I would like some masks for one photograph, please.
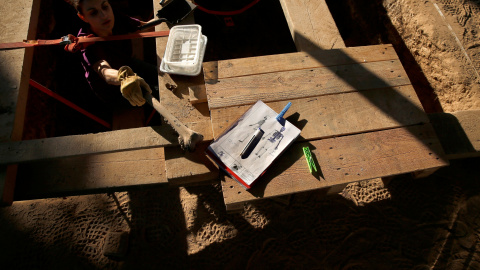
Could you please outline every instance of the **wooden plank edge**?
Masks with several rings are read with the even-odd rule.
[[[268,199],[273,197],[280,196],[302,192],[314,190],[325,190],[325,188],[331,188],[339,185],[343,186],[343,185],[355,182],[378,178],[379,177],[388,179],[394,176],[404,174],[409,172],[406,171],[402,172],[374,177],[374,178],[357,179],[353,181],[348,181],[334,185],[330,186],[323,186],[300,191],[286,192],[273,196],[264,197],[252,196],[248,198],[241,201],[228,201],[224,194],[224,201],[227,209],[234,209],[232,210],[238,209],[240,204],[242,205],[245,203],[256,201],[262,199]],[[416,173],[421,175],[423,171],[428,172],[433,172],[438,169],[449,165],[442,148],[440,147],[434,150],[429,150],[435,152],[436,160],[439,160],[439,165],[431,166],[427,168],[420,170],[416,169],[413,173],[419,172],[421,173]],[[433,129],[430,124],[424,124],[422,125],[417,125],[406,127],[407,129],[424,126],[425,127],[433,132]],[[222,191],[228,188],[224,179],[221,181],[222,185]],[[228,178],[231,183],[236,182],[228,176],[224,175],[223,178]],[[429,142],[428,144],[430,147],[431,145]],[[390,130],[384,130],[388,132]],[[362,134],[357,134],[356,136]],[[434,138],[436,136],[433,134]],[[337,189],[335,187],[335,192]],[[325,191],[328,193],[328,190]],[[229,206],[232,205],[232,207]]]
[[[20,201],[24,201],[40,199],[57,198],[73,196],[89,195],[105,193],[118,192],[122,192],[148,189],[162,187],[168,187],[168,183],[160,182],[159,183],[139,184],[134,184],[128,185],[107,187],[91,188],[84,189],[78,190],[71,190],[48,192],[43,193],[43,192],[24,194],[17,196],[18,192],[13,199],[14,202]]]
[[[459,111],[451,113],[436,113],[428,114],[431,123],[436,132],[448,159],[457,159],[479,157],[480,155],[480,110],[472,110],[468,111]]]
[[[219,180],[219,167],[204,153],[212,141],[204,141],[199,144],[195,152],[185,152],[179,149],[169,148],[165,148],[165,159],[166,177],[169,184],[173,186],[196,185],[201,185],[210,184]],[[187,168],[191,171],[188,172],[183,168]]]
[[[399,60],[390,60],[372,63],[359,63],[337,66],[333,69],[330,67],[322,67],[306,70],[288,71],[284,71],[268,74],[253,75],[248,81],[244,77],[227,79],[227,83],[223,79],[219,84],[213,85],[214,84],[206,85],[206,89],[208,100],[208,106],[210,110],[220,108],[254,104],[256,101],[261,100],[265,102],[280,101],[335,94],[351,92],[357,92],[366,90],[402,86],[411,84],[409,78]],[[299,88],[291,85],[285,88],[280,80],[288,81],[292,78],[302,78],[303,81],[294,82],[303,86]],[[230,86],[235,84],[247,82],[247,85],[242,85],[242,88]],[[319,79],[319,74],[313,70],[316,70],[321,73],[322,79]],[[384,68],[388,68],[391,72],[386,72]],[[251,93],[254,88],[256,93]],[[246,91],[245,95],[241,91]],[[268,84],[263,81],[269,82]]]
[[[322,50],[307,52],[299,52],[271,55],[233,59],[207,62],[203,63],[203,71],[206,83],[215,83],[220,79],[242,77],[254,75],[274,73],[282,71],[289,71],[325,67],[330,67],[360,63],[370,63],[382,61],[395,60],[399,58],[391,44],[383,44],[381,45],[374,45],[354,47],[343,49]],[[280,58],[287,58],[284,60],[293,61],[297,59],[298,63],[289,63],[288,67],[283,64],[273,65],[271,64]],[[254,62],[254,67],[249,69],[241,67],[241,71],[238,71],[238,66],[244,66],[250,62]],[[368,52],[374,49],[378,49],[378,56],[374,57],[370,56]],[[233,74],[229,71],[233,69],[237,69]]]
[[[214,171],[206,173],[193,175],[175,178],[171,178],[167,179],[169,185],[177,187],[178,186],[197,186],[213,184],[218,182],[218,172],[212,172]]]
[[[15,192],[14,201],[44,198],[92,194],[119,191],[125,191],[156,186],[168,185],[166,178],[164,152],[162,147],[158,149],[145,149],[128,152],[110,153],[60,159],[48,160],[18,165],[19,169],[17,179],[18,184]]]
[[[178,139],[172,128],[164,124],[163,126],[138,128],[112,131],[92,134],[67,136],[33,140],[10,142],[0,144],[0,164],[13,164],[47,159],[71,157],[94,154],[107,153],[162,147],[173,145],[178,145]]]
[[[392,87],[395,91],[395,93],[399,93],[397,105],[402,105],[401,101],[406,96],[410,97],[408,105],[397,108],[396,111],[403,111],[410,112],[409,117],[393,117],[396,121],[389,121],[375,127],[373,126],[360,126],[363,128],[354,130],[349,127],[350,132],[346,132],[343,125],[343,129],[339,126],[336,127],[336,133],[326,134],[314,136],[300,122],[296,122],[293,118],[288,120],[302,130],[303,134],[298,137],[297,141],[302,141],[323,139],[356,134],[367,132],[371,132],[401,127],[403,126],[430,123],[429,119],[424,112],[420,102],[417,97],[415,91],[411,85],[406,86]],[[236,108],[228,107],[212,110],[211,113],[212,121],[218,114],[231,115],[235,115],[237,119],[251,106],[243,105]],[[225,123],[224,128],[218,127],[224,123],[215,121],[212,124],[214,138],[216,138],[226,130],[227,130],[235,123]],[[298,99],[292,100],[292,108],[285,116],[286,119],[298,113],[302,116],[302,111],[295,110],[296,102],[303,100],[307,101],[311,98]],[[365,90],[361,93],[375,93],[379,91],[388,91],[381,95],[372,94],[371,96],[386,97],[390,88],[380,88]],[[285,105],[281,102],[266,102],[273,110],[280,111]],[[390,106],[383,105],[381,110],[390,117],[394,115],[395,110],[393,110],[395,106]],[[320,101],[319,103],[329,104],[328,98],[336,94],[318,96],[317,99],[327,101]],[[377,100],[374,98],[368,98],[369,102],[375,104]],[[237,110],[242,107],[244,108],[238,111],[237,115],[231,113],[231,110]],[[341,93],[344,95],[351,95],[359,91]],[[376,114],[380,120],[385,117],[379,114]],[[334,117],[335,121],[342,117]],[[320,107],[316,113],[321,111]]]
[[[33,60],[34,48],[25,48],[18,95],[12,133],[11,137],[12,141],[17,141],[22,140],[25,121],[25,116],[29,87],[29,81],[31,72],[31,68]],[[0,166],[0,205],[11,205],[13,201],[16,177],[18,168],[17,165],[10,165],[6,166]],[[35,39],[37,32],[37,27],[39,19],[40,8],[41,0],[33,0],[31,10],[28,29],[26,39]]]
[[[345,47],[345,45],[334,20],[325,1],[323,0],[314,2],[310,1],[295,1],[281,0],[280,3],[284,13],[290,32],[298,51],[308,51],[314,49],[331,49],[337,47]]]
[[[191,104],[194,104],[205,103],[208,101],[206,91],[205,85],[204,84],[202,85],[193,85],[188,87],[189,89],[189,99]]]
[[[342,184],[336,185],[329,187],[320,188],[316,190],[309,190],[297,193],[293,193],[266,198],[285,205],[288,205],[289,202],[285,200],[290,200],[291,196],[295,194],[299,194],[308,192],[313,191],[318,191],[322,192],[323,191],[325,196],[336,195],[342,191],[349,183]],[[258,200],[249,201],[247,202],[229,203],[224,200],[227,213],[232,214],[240,213],[244,209],[246,204],[257,201]],[[369,180],[378,179],[374,178],[372,179],[367,179]],[[366,181],[365,179],[360,181]]]

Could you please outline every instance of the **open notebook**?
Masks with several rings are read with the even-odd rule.
[[[209,146],[206,152],[217,164],[247,189],[258,179],[279,155],[297,138],[300,133],[299,129],[283,118],[279,122],[276,118],[278,114],[266,104],[261,101],[257,101],[250,109],[235,122]]]

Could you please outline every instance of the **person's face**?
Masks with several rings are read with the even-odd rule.
[[[114,15],[111,7],[108,0],[84,0],[81,7],[81,13],[78,13],[78,16],[84,21],[89,24],[93,31],[98,35],[102,36],[111,35],[114,24]]]

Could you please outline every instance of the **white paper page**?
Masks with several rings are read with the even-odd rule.
[[[260,176],[274,160],[300,133],[300,130],[287,121],[282,125],[276,118],[278,114],[261,101],[258,101],[232,127],[208,147],[216,154],[219,159],[246,183],[249,185]],[[258,128],[264,131],[263,135],[256,146],[247,158],[242,159],[241,154],[244,149]]]

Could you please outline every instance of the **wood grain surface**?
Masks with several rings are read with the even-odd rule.
[[[448,165],[440,144],[430,124],[424,124],[407,127],[320,140],[294,144],[274,163],[250,190],[246,191],[233,179],[226,177],[222,182],[222,188],[225,202],[228,211],[230,204],[237,208],[239,203],[328,187],[363,180],[394,175],[431,168],[436,168]],[[305,145],[310,148],[319,171],[315,175],[309,172],[302,149]]]
[[[178,144],[177,136],[173,129],[166,125],[162,126],[127,129],[94,134],[78,135],[31,140],[12,142],[0,144],[0,164],[12,164],[40,160],[66,157],[97,154],[132,150],[157,147],[169,146]]]
[[[213,136],[210,119],[210,114],[207,102],[202,102],[202,93],[198,93],[204,89],[204,83],[203,72],[197,76],[193,76],[171,75],[159,72],[159,81],[160,103],[164,106],[178,119],[191,129],[204,135],[204,141],[211,141]],[[197,153],[186,156],[178,155],[184,152],[178,148],[168,150],[169,155],[166,159],[166,168],[169,173],[168,179],[172,179],[174,184],[180,182],[190,182],[195,181],[197,176],[202,176],[197,180],[204,181],[216,180],[218,176],[211,172],[212,168],[208,164],[204,164],[204,156],[202,151],[196,149]],[[168,38],[156,38],[157,62],[159,68],[165,49]],[[194,23],[193,13],[179,24],[190,24]],[[163,23],[155,27],[156,31],[170,30],[166,23]],[[162,7],[155,3],[154,8],[155,13]],[[170,89],[166,86],[176,86]],[[200,101],[194,100],[196,98]]]
[[[383,61],[399,59],[391,43],[381,45],[363,46],[340,49],[326,50],[317,50],[306,52],[300,52],[262,56],[207,62],[203,64],[204,74],[206,78],[206,83],[215,83],[215,80],[226,78],[245,76],[257,74],[269,73],[289,70],[306,69],[312,68],[333,66],[360,63]]]
[[[210,143],[209,141],[198,144],[195,152],[185,152],[179,148],[173,147],[165,148],[166,169],[166,173],[169,184],[177,186],[182,185],[196,185],[208,183],[218,179],[218,167],[206,156],[205,151]]]
[[[409,79],[398,59],[378,62],[363,63],[307,69],[282,71],[278,72],[222,79],[213,84],[206,84],[208,100],[208,104],[211,109],[230,106],[253,104],[259,99],[265,102],[274,101],[289,100],[299,98],[308,97],[378,88],[398,86],[411,84]]]
[[[302,130],[300,139],[309,140],[386,129],[428,122],[429,120],[422,108],[421,104],[412,85],[377,89],[356,92],[321,96],[291,100],[292,105],[284,117]],[[211,114],[214,137],[217,137],[232,124],[232,119],[237,119],[249,109],[250,105],[212,109]],[[280,112],[288,101],[279,101],[266,103],[276,112]]]
[[[324,0],[319,0],[315,1],[309,0],[280,0],[291,34],[298,51],[309,51],[319,49],[323,49],[327,50],[337,48],[343,48],[345,45],[326,3]]]
[[[29,86],[29,82],[33,58],[34,48],[26,48],[28,49],[6,50],[0,51],[0,97],[0,106],[2,109],[0,113],[0,142],[15,141],[21,140],[23,135],[25,116]],[[4,0],[0,6],[0,24],[2,28],[2,34],[0,37],[0,43],[20,42],[25,39],[35,39],[37,34],[37,27],[40,10],[40,0]],[[0,166],[0,204],[8,205],[12,203],[17,169],[17,165],[10,165],[8,166]]]
[[[149,185],[166,184],[165,165],[164,152],[163,148],[154,148],[115,153],[102,154],[42,161],[23,164],[19,165],[19,171],[17,179],[17,185],[15,193],[15,200],[41,198],[72,195],[79,194],[98,193],[112,191],[123,191],[136,186]]]

